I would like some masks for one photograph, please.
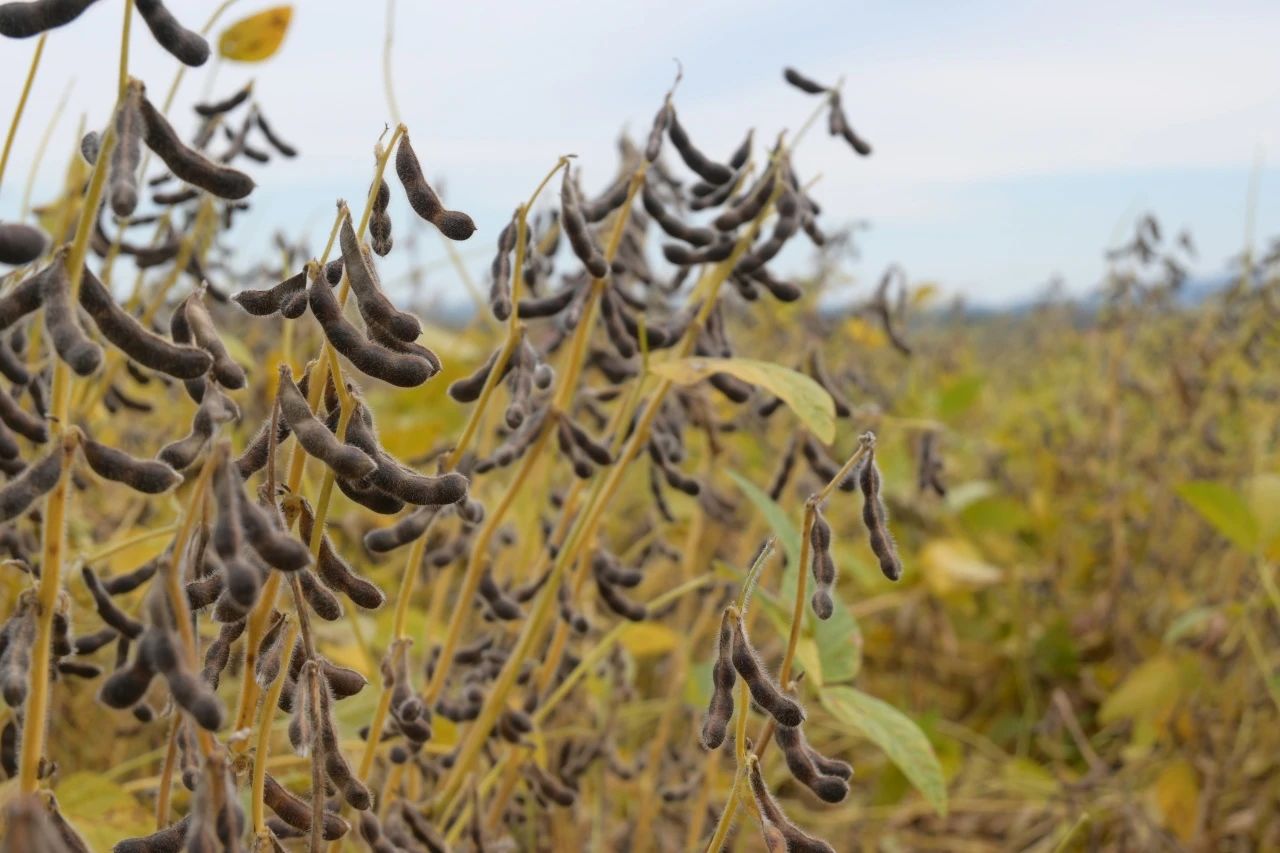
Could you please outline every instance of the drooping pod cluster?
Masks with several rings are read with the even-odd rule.
[[[337,299],[317,263],[309,267],[310,286],[307,291],[310,310],[333,347],[363,373],[398,387],[417,387],[440,371],[439,361],[431,351],[419,345],[407,343],[389,336],[378,340],[373,337],[381,327],[369,326],[367,337],[344,317]]]

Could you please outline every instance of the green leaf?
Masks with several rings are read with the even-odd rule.
[[[804,610],[806,623],[802,628],[802,637],[811,642],[803,643],[797,648],[797,655],[807,675],[817,685],[830,685],[851,680],[857,675],[861,665],[862,636],[859,626],[843,600],[836,594],[833,615],[827,620],[818,620],[807,605]],[[762,490],[736,471],[728,470],[727,474],[753,505],[758,509],[777,537],[787,558],[777,597],[768,595],[766,590],[758,589],[754,600],[761,602],[766,614],[781,636],[786,637],[789,632],[801,553],[801,533],[782,508]]]
[[[801,534],[799,528],[794,525],[784,510],[765,492],[741,474],[731,469],[726,472],[729,477],[759,511],[776,535],[788,560],[788,569],[799,564],[801,548]]]
[[[1209,481],[1194,481],[1179,485],[1175,491],[1220,533],[1238,547],[1248,552],[1255,551],[1260,541],[1259,524],[1243,496],[1233,489],[1223,484]]]
[[[851,687],[838,686],[823,689],[820,694],[821,703],[839,721],[855,728],[884,751],[890,759],[933,807],[941,817],[947,814],[948,798],[944,776],[935,751],[921,729],[907,716],[887,703]]]
[[[981,375],[972,374],[956,378],[946,384],[939,395],[938,404],[938,417],[944,420],[951,420],[965,413],[976,401],[984,386],[985,380]]]
[[[830,394],[811,378],[794,370],[770,362],[741,358],[703,358],[693,357],[655,363],[650,366],[650,372],[680,385],[691,385],[717,373],[730,374],[746,382],[762,387],[787,403],[809,430],[822,442],[829,443],[835,438],[835,407]]]

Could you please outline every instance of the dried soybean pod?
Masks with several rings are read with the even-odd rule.
[[[644,159],[650,163],[655,162],[660,154],[662,141],[667,129],[671,115],[669,95],[655,115],[644,151]]]
[[[425,533],[439,511],[437,507],[424,506],[405,516],[389,527],[372,530],[365,534],[364,541],[365,548],[373,553],[386,553],[413,541]]]
[[[351,567],[337,552],[327,534],[323,532],[316,564],[316,572],[324,583],[332,589],[342,592],[358,606],[370,610],[376,610],[385,602],[386,596],[376,585],[355,573]],[[314,517],[309,505],[302,501],[298,522],[303,539],[309,543],[313,534]]]
[[[31,374],[23,360],[14,350],[14,345],[13,341],[0,340],[0,373],[16,385],[26,386],[31,381]]]
[[[34,443],[42,444],[48,441],[49,435],[47,423],[41,418],[22,409],[18,402],[11,394],[0,391],[0,419],[6,426]]]
[[[645,620],[649,615],[647,607],[629,598],[597,572],[595,578],[597,589],[602,599],[609,609],[618,615],[630,621],[637,622]]]
[[[150,331],[129,313],[119,307],[105,286],[86,266],[83,270],[79,297],[81,305],[89,315],[104,338],[132,360],[145,367],[181,379],[195,379],[206,373],[213,364],[213,357],[199,348],[176,344]]]
[[[670,113],[670,121],[667,129],[670,139],[687,166],[705,180],[712,184],[721,185],[733,180],[733,171],[723,164],[712,161],[694,146],[687,133],[679,121],[677,111],[672,107]]]
[[[836,579],[836,569],[831,552],[831,529],[820,508],[815,508],[815,515],[810,533],[810,540],[812,552],[811,569],[815,582],[815,592],[810,600],[815,614],[820,619],[825,620],[830,618],[834,611],[834,604],[831,591]]]
[[[502,590],[493,579],[490,568],[486,566],[478,584],[478,593],[488,606],[495,617],[504,621],[514,621],[522,618],[524,614],[519,605]]]
[[[7,328],[39,308],[43,303],[44,281],[56,273],[56,268],[64,265],[65,259],[61,250],[54,257],[50,263],[33,275],[28,276],[0,297],[0,330]]]
[[[835,849],[825,842],[806,834],[791,822],[774,799],[764,782],[758,760],[755,755],[750,755],[748,759],[749,766],[748,773],[753,794],[760,811],[769,824],[778,830],[785,840],[785,849],[791,853],[835,853]]]
[[[117,843],[112,849],[112,853],[178,853],[183,850],[186,843],[188,831],[192,820],[191,815],[186,815],[178,821],[148,836],[126,839]]]
[[[590,223],[597,223],[601,221],[610,213],[622,205],[628,196],[631,178],[630,174],[624,173],[599,196],[590,200],[584,200],[581,205],[581,210],[585,219]]]
[[[44,323],[58,356],[79,376],[88,376],[95,372],[101,363],[103,355],[100,347],[86,336],[78,321],[71,299],[69,279],[65,267],[65,248],[56,254],[48,275],[42,278],[41,295],[45,310]]]
[[[341,251],[351,288],[355,295],[360,313],[367,321],[375,323],[385,328],[400,340],[409,342],[416,341],[422,331],[420,322],[414,315],[398,310],[387,297],[380,286],[372,261],[357,238],[349,214],[344,217],[339,231]]]
[[[807,77],[794,68],[790,67],[786,67],[783,72],[785,81],[795,87],[808,94],[823,94],[827,92],[828,88]]]
[[[778,501],[786,487],[792,473],[798,453],[798,443],[796,438],[793,434],[789,439],[778,470],[767,492],[773,501]]]
[[[775,738],[783,751],[786,763],[793,776],[825,802],[834,804],[843,801],[850,791],[846,779],[821,773],[813,761],[801,728],[778,727],[775,732]]]
[[[445,209],[438,196],[426,180],[407,133],[401,138],[396,155],[396,170],[412,209],[422,218],[432,223],[445,236],[453,240],[467,240],[476,230],[473,220],[465,213]]]
[[[565,233],[575,254],[583,264],[592,277],[599,280],[605,279],[609,273],[609,266],[594,239],[583,215],[573,182],[570,175],[570,170],[566,168],[562,179],[561,198],[561,222]]]
[[[156,41],[167,51],[184,64],[193,67],[201,66],[209,59],[210,49],[205,39],[198,34],[183,27],[169,11],[160,0],[134,0],[135,6],[147,25]]]
[[[646,182],[643,187],[641,196],[645,210],[668,235],[698,247],[709,245],[715,240],[715,234],[708,228],[688,225],[675,217],[667,210],[650,185]]]
[[[16,266],[33,262],[44,252],[49,242],[48,237],[39,229],[33,226],[19,223],[0,223],[0,263]]]
[[[282,416],[308,454],[319,459],[344,478],[359,481],[371,475],[378,466],[366,453],[351,445],[342,443],[313,415],[307,402],[293,379],[288,365],[280,365],[278,398]]]
[[[733,623],[734,616],[727,607],[723,614],[719,632],[717,658],[712,670],[713,690],[701,734],[702,743],[707,749],[715,750],[724,742],[727,732],[727,727],[734,710],[733,688],[736,681],[736,671],[732,663]]]
[[[239,486],[232,486],[231,490],[239,503],[240,518],[243,524],[244,536],[263,561],[273,568],[283,571],[296,571],[306,568],[311,562],[310,554],[306,544],[291,536],[279,526],[279,514],[273,509],[269,510],[253,502],[244,499]]]
[[[872,152],[871,146],[855,132],[849,124],[845,115],[838,95],[833,95],[828,115],[828,128],[829,134],[842,136],[859,156],[869,156]]]
[[[901,578],[902,567],[892,535],[888,528],[886,511],[880,492],[881,479],[879,469],[875,462],[873,443],[861,467],[858,481],[864,496],[863,511],[863,520],[868,532],[870,547],[877,558],[882,572],[889,580],[895,581]]]
[[[118,635],[114,628],[107,627],[91,634],[83,634],[74,638],[73,643],[74,653],[78,655],[90,655],[114,640]]]
[[[67,24],[73,21],[96,0],[35,0],[35,2],[8,2],[0,5],[0,35],[10,38],[27,38]]]
[[[203,117],[208,118],[231,111],[245,101],[253,91],[253,81],[249,83],[231,95],[221,101],[197,104],[194,107],[195,112]]]
[[[822,775],[839,778],[847,781],[852,779],[854,771],[851,765],[841,760],[824,756],[817,752],[812,746],[805,742],[803,746],[814,766]]]
[[[117,668],[103,683],[99,691],[99,698],[109,707],[122,710],[131,707],[140,701],[149,687],[156,673],[154,669],[140,652],[130,665]]]
[[[342,616],[343,610],[340,600],[324,586],[320,584],[313,573],[308,569],[303,569],[298,573],[303,595],[310,607],[320,618],[330,622],[338,620]]]
[[[200,453],[212,439],[219,425],[239,418],[239,411],[232,400],[220,391],[216,385],[208,385],[194,416],[191,429],[187,436],[162,448],[156,458],[178,471],[182,471],[194,464]]]
[[[67,442],[75,440],[67,437],[62,446],[53,448],[45,457],[30,465],[0,488],[0,522],[6,522],[22,514],[39,498],[52,489],[59,479],[65,459],[74,447],[67,447]]]
[[[471,375],[454,381],[448,388],[448,395],[458,402],[465,403],[473,402],[478,399],[489,376],[498,359],[502,347],[500,347],[493,351],[485,362]],[[508,360],[508,367],[504,367],[504,376],[507,371],[510,360]],[[501,380],[501,375],[497,381]]]
[[[141,111],[144,119],[145,133],[144,140],[149,148],[161,159],[178,178],[224,199],[238,200],[247,197],[254,189],[254,182],[247,174],[210,161],[201,154],[183,144],[165,117],[147,98],[143,97],[141,101]]]
[[[197,346],[209,354],[213,359],[212,370],[213,375],[222,386],[231,389],[243,388],[246,383],[246,376],[242,367],[232,359],[221,339],[212,318],[204,302],[204,296],[207,286],[202,284],[182,302],[175,311],[175,317],[181,315],[190,331],[192,337]]]
[[[571,302],[578,292],[578,287],[571,285],[567,285],[544,297],[535,297],[520,299],[518,305],[518,314],[521,319],[550,317],[560,314]]]
[[[86,461],[94,472],[103,478],[124,484],[143,494],[158,494],[171,490],[182,481],[181,475],[164,462],[148,459],[137,459],[120,450],[100,443],[86,437],[79,442]]]
[[[416,355],[396,351],[368,340],[343,317],[336,297],[330,288],[317,280],[319,269],[317,265],[311,276],[313,285],[308,289],[310,307],[330,343],[360,371],[399,387],[416,387],[434,376],[439,370],[431,361]]]
[[[141,161],[141,150],[143,133],[140,106],[142,95],[141,83],[131,80],[117,108],[115,119],[116,144],[111,153],[108,194],[113,211],[120,217],[128,217],[133,213],[138,201],[138,171]]]
[[[307,274],[304,270],[285,279],[271,288],[263,290],[244,290],[235,294],[231,299],[250,314],[257,316],[267,316],[281,312],[284,302],[289,298],[305,293],[307,282]],[[305,305],[305,297],[301,303]]]
[[[144,626],[118,608],[94,571],[89,566],[83,566],[81,572],[83,580],[93,599],[99,617],[118,633],[131,639],[137,639],[143,634]]]
[[[714,227],[721,231],[731,231],[758,216],[772,196],[776,185],[775,169],[768,169],[736,204],[719,214],[713,222]]]
[[[804,722],[805,715],[800,705],[781,692],[764,669],[756,652],[747,638],[740,616],[732,623],[732,662],[738,673],[747,684],[754,701],[774,718],[780,725],[794,727]]]
[[[265,138],[279,153],[288,158],[293,158],[298,154],[297,149],[277,135],[260,110],[255,112],[254,117]]]
[[[312,804],[288,791],[268,773],[265,776],[263,796],[264,803],[290,826],[305,832],[311,830]],[[323,815],[322,836],[324,840],[333,841],[343,837],[350,828],[348,822],[338,815],[326,810]]]
[[[576,800],[576,792],[570,787],[546,771],[535,761],[531,761],[524,765],[531,782],[538,793],[557,805],[567,808],[572,806]]]
[[[586,431],[567,416],[562,420],[566,425],[574,443],[597,465],[606,466],[613,464],[613,455],[609,448],[589,435]]]

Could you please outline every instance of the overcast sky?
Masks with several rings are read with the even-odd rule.
[[[851,121],[876,149],[864,160],[822,133],[810,134],[796,157],[803,175],[823,175],[813,194],[824,204],[827,225],[869,219],[851,275],[866,286],[890,261],[902,262],[915,281],[929,280],[984,304],[1032,296],[1056,273],[1077,293],[1092,287],[1102,274],[1102,253],[1140,212],[1154,210],[1171,230],[1188,226],[1201,248],[1201,272],[1213,273],[1244,244],[1249,173],[1262,153],[1257,238],[1280,232],[1280,50],[1280,4],[1273,2],[891,2],[764,2],[760,0],[544,0],[539,3],[398,1],[393,59],[399,103],[429,176],[444,176],[450,202],[472,213],[482,229],[467,246],[474,270],[483,269],[501,223],[561,153],[576,152],[588,188],[608,180],[614,166],[614,140],[624,124],[643,134],[680,58],[685,74],[676,100],[683,120],[704,150],[725,156],[749,125],[766,138],[803,122],[812,102],[781,82],[780,68],[791,63],[823,81],[846,77],[844,101]],[[281,53],[262,65],[211,64],[187,76],[175,116],[207,92],[223,96],[254,76],[256,96],[279,131],[303,149],[300,159],[257,172],[256,211],[235,232],[250,249],[266,248],[274,226],[317,235],[327,228],[335,197],[360,198],[367,184],[373,143],[389,116],[380,78],[385,5],[379,0],[302,2]],[[114,94],[119,0],[101,0],[73,25],[52,33],[0,195],[0,217],[15,214],[33,152],[62,92],[71,85],[69,102],[37,180],[37,200],[56,188],[81,115],[93,126],[104,123]],[[166,90],[176,65],[139,25],[134,31],[132,70],[158,94]],[[36,43],[0,41],[0,115],[10,114]],[[177,16],[200,27],[215,3],[169,0]],[[443,268],[429,280],[439,294],[457,295],[458,282]],[[223,24],[271,4],[240,0]],[[422,243],[425,260],[442,255],[437,240]],[[396,225],[408,228],[408,211],[400,209]]]

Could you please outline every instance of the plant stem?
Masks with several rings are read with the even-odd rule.
[[[5,141],[3,150],[0,154],[0,183],[2,183],[16,134],[25,110],[35,76],[37,72],[47,38],[47,31],[39,36],[28,72]]]

